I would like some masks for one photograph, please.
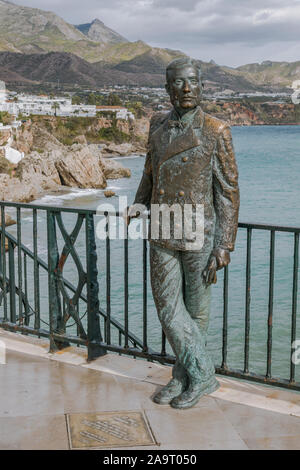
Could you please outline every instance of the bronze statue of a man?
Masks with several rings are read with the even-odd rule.
[[[230,253],[234,248],[238,221],[239,199],[238,174],[232,142],[230,127],[226,123],[203,112],[200,106],[202,94],[201,71],[198,62],[187,58],[171,61],[166,70],[166,86],[173,108],[169,113],[157,113],[151,120],[149,136],[149,146],[142,178],[135,199],[135,204],[142,204],[151,210],[151,229],[163,219],[152,220],[153,207],[182,207],[203,207],[202,243],[193,245],[194,240],[184,232],[182,237],[175,236],[175,221],[169,237],[150,236],[150,259],[152,291],[158,314],[163,329],[176,357],[170,382],[154,396],[154,402],[161,404],[170,403],[172,407],[182,409],[194,406],[202,395],[211,393],[218,388],[214,366],[206,350],[206,337],[209,319],[210,301],[210,285],[216,282],[216,272],[230,263]]]

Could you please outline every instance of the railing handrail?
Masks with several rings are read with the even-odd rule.
[[[117,320],[110,316],[110,321],[112,325],[118,329],[122,334],[125,334],[125,330],[121,323]],[[142,342],[133,333],[129,331],[128,333],[130,341],[142,347]],[[34,253],[21,243],[20,248],[28,257],[34,260]],[[16,238],[11,234],[5,230],[4,231],[5,237],[11,242],[17,246],[18,242]],[[74,285],[62,276],[62,280],[66,287],[75,293],[76,289]],[[48,273],[48,264],[44,261],[37,255],[37,261],[39,265]],[[105,311],[99,306],[99,313],[102,317],[106,319],[107,315]],[[87,298],[85,294],[81,293],[79,296],[80,299],[87,302]],[[0,235],[2,232],[2,228],[0,225]]]
[[[123,217],[123,213],[106,210],[74,208],[37,204],[0,201],[1,222],[0,231],[1,238],[0,281],[0,305],[3,299],[4,316],[0,321],[2,327],[27,334],[34,334],[50,337],[50,343],[64,347],[68,342],[87,346],[90,360],[105,350],[166,363],[174,363],[175,358],[169,355],[166,346],[166,337],[162,331],[160,353],[148,347],[147,332],[147,283],[148,245],[147,240],[143,240],[143,265],[142,286],[143,310],[142,315],[143,337],[142,341],[129,330],[129,314],[128,235],[124,240],[124,325],[111,316],[111,293],[110,236],[106,238],[106,309],[100,308],[95,231],[95,216],[104,216],[106,220],[106,230],[109,235],[109,217]],[[295,365],[292,359],[296,334],[299,268],[299,243],[300,227],[261,223],[239,222],[238,227],[246,230],[246,264],[244,351],[244,370],[236,370],[227,365],[228,347],[228,267],[224,269],[223,292],[222,364],[216,368],[218,373],[269,384],[291,388],[300,391],[300,383],[296,381]],[[278,232],[293,234],[294,241],[291,315],[290,356],[290,378],[274,378],[272,374],[272,339],[274,292],[276,236]],[[253,232],[265,230],[269,236],[269,298],[268,305],[266,375],[254,374],[249,366],[251,310],[251,251]],[[49,306],[50,332],[46,331],[40,327],[39,286],[39,266],[48,272]],[[43,211],[47,216],[48,263],[38,256],[37,239],[37,211]],[[33,252],[21,243],[21,209],[33,211]],[[69,254],[73,259],[80,275],[77,288],[69,281],[63,277],[63,268]],[[28,302],[27,291],[27,258],[34,262],[34,310]],[[85,231],[85,251],[87,258],[86,269],[83,269],[74,245],[82,226]],[[15,208],[17,213],[16,238],[5,229],[5,208]],[[72,213],[77,215],[77,221],[71,233],[67,232],[60,213]],[[66,333],[66,324],[71,316],[77,323],[77,337]],[[58,249],[56,229],[59,230],[65,244],[61,253]],[[86,312],[80,317],[78,307],[80,299],[87,308]],[[115,327],[114,333],[119,333],[119,340],[111,339],[110,326]],[[100,315],[104,320],[104,340],[101,334],[99,320]],[[87,313],[87,335],[80,321]],[[18,270],[18,285],[15,281],[15,263]],[[8,264],[6,260],[6,238],[8,243]],[[30,324],[30,318],[34,314],[34,328]],[[65,288],[69,289],[75,296],[69,296]],[[150,218],[149,212],[145,211],[142,216]],[[87,295],[82,290],[84,285],[87,285]],[[13,255],[16,246],[17,258]],[[19,305],[15,306],[18,295]],[[8,319],[8,306],[11,311]],[[95,337],[92,332],[98,332]],[[64,329],[60,327],[64,322]]]
[[[0,207],[2,206],[15,208],[32,209],[59,212],[66,212],[80,214],[101,215],[111,217],[122,217],[123,215],[120,211],[112,212],[103,210],[78,208],[68,207],[54,206],[50,206],[46,204],[19,203],[6,201],[0,201]],[[238,228],[248,228],[264,230],[272,230],[279,231],[296,233],[300,233],[300,226],[278,225],[269,224],[258,222],[244,222],[240,221],[238,224]],[[144,214],[150,217],[149,211]]]

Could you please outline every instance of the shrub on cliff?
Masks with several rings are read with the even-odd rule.
[[[5,111],[1,111],[0,114],[0,123],[3,123],[1,124],[6,125],[11,124],[11,123],[13,120],[13,116],[9,114],[9,113]]]
[[[13,169],[14,169],[14,165],[7,160],[4,156],[0,155],[0,174],[5,174],[12,175]]]
[[[126,142],[128,142],[132,139],[130,135],[123,132],[116,127],[114,126],[110,126],[112,127],[105,128],[101,128],[98,133],[98,136],[100,140],[105,140],[119,144]]]

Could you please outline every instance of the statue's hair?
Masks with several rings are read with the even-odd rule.
[[[170,62],[167,66],[166,71],[166,78],[167,82],[169,82],[172,74],[175,69],[181,68],[187,66],[191,66],[195,68],[198,74],[200,80],[201,76],[201,69],[200,62],[189,57],[183,57],[174,60]]]

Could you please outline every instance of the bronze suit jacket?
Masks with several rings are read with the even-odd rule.
[[[233,252],[238,222],[239,200],[238,173],[235,158],[230,128],[226,123],[205,113],[198,106],[191,123],[178,136],[171,140],[171,131],[176,115],[174,110],[167,114],[159,113],[153,116],[150,125],[148,148],[143,175],[135,199],[135,203],[142,204],[149,209],[152,204],[187,204],[204,204],[204,240],[212,243],[213,247],[221,247]],[[183,237],[182,239],[150,240],[170,249],[187,251],[187,240]]]

